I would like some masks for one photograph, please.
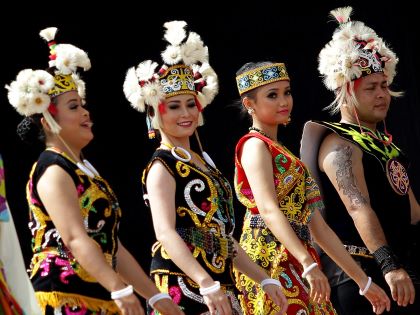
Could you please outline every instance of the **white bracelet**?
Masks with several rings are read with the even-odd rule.
[[[128,286],[120,290],[111,292],[111,299],[116,300],[116,299],[120,299],[127,296],[128,296],[134,293],[133,287],[132,285],[128,285]]]
[[[313,263],[309,266],[306,268],[304,268],[304,271],[302,273],[302,278],[306,278],[306,277],[310,271],[311,271],[319,265],[315,262]]]
[[[262,280],[260,284],[261,287],[264,291],[264,286],[272,284],[273,285],[277,285],[275,286],[281,287],[281,284],[279,280],[270,278],[265,278],[267,279]]]
[[[201,295],[208,295],[218,291],[219,289],[220,291],[221,286],[219,281],[215,281],[215,284],[209,287],[205,288],[200,288],[199,291]]]
[[[364,289],[362,290],[359,289],[359,294],[363,296],[366,294],[370,287],[372,283],[372,281],[371,277],[368,277],[368,281]]]
[[[154,308],[155,303],[159,301],[159,300],[166,299],[171,299],[170,295],[167,293],[158,293],[154,295],[148,300],[148,304],[153,308]]]

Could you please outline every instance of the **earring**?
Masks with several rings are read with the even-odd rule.
[[[291,121],[291,117],[289,116],[286,122],[283,123],[283,126],[287,126]]]
[[[252,115],[255,111],[253,108],[249,107],[247,109],[248,114]]]

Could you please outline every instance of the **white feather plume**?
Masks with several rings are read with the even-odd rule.
[[[201,39],[201,37],[197,33],[191,32],[190,33],[187,40],[181,47],[181,53],[182,59],[186,65],[191,65],[198,62],[203,63],[208,61],[208,50]]]
[[[182,60],[181,48],[178,46],[174,46],[168,45],[167,47],[161,54],[162,59],[165,64],[170,65],[174,65],[180,63]]]
[[[148,60],[141,62],[137,67],[135,74],[137,75],[138,81],[147,81],[151,79],[154,75],[155,74],[155,70],[158,65],[157,63],[152,61],[153,60]]]
[[[50,98],[47,93],[50,88],[54,86],[54,79],[52,75],[43,70],[38,70],[34,71],[31,69],[26,69],[19,72],[15,81],[5,87],[8,91],[8,98],[11,105],[17,110],[19,114],[26,116],[30,116],[37,113],[42,113],[47,110],[50,103]]]
[[[70,44],[58,44],[55,50],[56,54],[55,66],[62,75],[70,74],[77,71],[77,67],[83,68],[85,71],[90,69],[91,65],[90,60],[86,52]]]
[[[343,23],[350,21],[350,16],[352,12],[352,7],[348,6],[344,7],[343,7],[335,9],[331,11],[330,12],[331,16],[335,18],[340,24]]]
[[[86,85],[85,83],[80,77],[77,73],[72,73],[72,78],[77,87],[77,90],[79,95],[82,99],[83,101],[86,97]]]
[[[48,27],[50,28],[46,28],[40,31],[39,35],[46,41],[48,42],[52,40],[54,40],[56,33],[58,29],[55,27]]]
[[[179,46],[181,42],[185,39],[186,35],[185,26],[188,24],[184,21],[170,21],[172,22],[168,22],[164,23],[164,27],[168,30],[165,31],[164,37],[170,44],[175,46]]]
[[[126,97],[132,106],[132,107],[141,112],[145,112],[145,107],[144,100],[142,96],[141,89],[138,78],[137,79],[136,71],[134,67],[131,67],[127,72],[125,80],[123,86],[123,90]]]
[[[357,21],[349,22],[352,11],[352,7],[343,7],[330,12],[341,24],[335,31],[330,42],[326,44],[319,54],[319,62],[318,69],[323,78],[324,84],[329,90],[336,91],[337,95],[336,99],[329,107],[333,113],[338,111],[347,94],[347,89],[339,89],[342,87],[363,75],[362,69],[360,68],[359,61],[361,57],[365,56],[368,50],[379,53],[384,59],[385,63],[382,70],[387,77],[388,84],[391,84],[396,73],[395,69],[398,59],[394,53],[387,47],[373,29],[367,26],[363,22]],[[361,49],[358,42],[363,41],[369,43]]]

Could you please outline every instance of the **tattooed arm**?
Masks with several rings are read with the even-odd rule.
[[[363,152],[355,145],[341,138],[335,134],[331,134],[324,139],[319,152],[318,161],[320,169],[325,172],[331,182],[334,186],[354,222],[356,228],[367,248],[372,252],[387,244],[384,233],[376,214],[371,207],[368,191],[364,175],[364,171],[362,161]],[[392,297],[399,305],[404,306],[414,303],[415,293],[413,284],[405,269],[399,268],[385,273],[385,279],[391,290]]]
[[[353,220],[357,229],[359,234],[369,250],[373,252],[382,246],[387,244],[385,236],[379,221],[375,213],[371,207],[369,197],[367,186],[364,177],[364,171],[362,161],[362,151],[353,144],[341,138],[334,134],[330,134],[322,143],[319,154],[319,166],[321,171],[325,172],[331,182],[334,186]]]

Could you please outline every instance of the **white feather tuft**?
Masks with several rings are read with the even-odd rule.
[[[50,28],[46,28],[40,31],[39,35],[46,41],[49,42],[53,40],[54,40],[56,33],[58,29],[55,27],[48,27]]]
[[[167,29],[165,32],[164,37],[170,44],[175,46],[179,46],[181,42],[185,39],[186,35],[185,26],[188,24],[184,21],[172,21],[170,22],[166,22],[163,26]]]
[[[204,44],[200,37],[197,33],[191,32],[187,40],[181,47],[181,53],[182,59],[186,65],[191,65],[198,62],[203,63],[208,61],[208,49]]]
[[[181,48],[178,46],[174,46],[168,45],[166,49],[162,52],[161,56],[163,60],[164,63],[168,65],[173,65],[177,64],[182,61],[182,59]]]
[[[85,83],[80,77],[77,73],[72,73],[72,78],[75,83],[77,87],[77,90],[80,97],[84,100],[86,97],[86,85]]]
[[[77,71],[77,67],[83,68],[85,71],[90,69],[91,65],[90,60],[86,53],[82,50],[70,44],[58,44],[55,50],[56,52],[55,68],[56,67],[60,73],[65,75],[70,74]]]
[[[8,98],[10,103],[16,110],[20,114],[26,116],[30,116],[37,113],[42,113],[47,110],[50,103],[50,99],[48,92],[54,85],[54,79],[52,75],[43,70],[38,70],[34,71],[31,69],[24,69],[18,74],[16,80],[9,85],[5,85],[8,92]]]
[[[138,66],[135,72],[139,81],[147,81],[151,79],[154,75],[155,74],[155,70],[158,65],[157,63],[152,61],[153,60],[148,60],[141,62]]]
[[[145,107],[144,100],[142,97],[141,89],[139,83],[136,73],[135,67],[131,67],[127,72],[125,80],[123,86],[123,90],[126,97],[132,106],[132,107],[141,112],[145,112]]]
[[[331,11],[330,10],[330,15],[336,19],[340,24],[349,22],[350,20],[350,16],[352,12],[352,7],[348,6],[347,7],[343,7],[335,9]]]

